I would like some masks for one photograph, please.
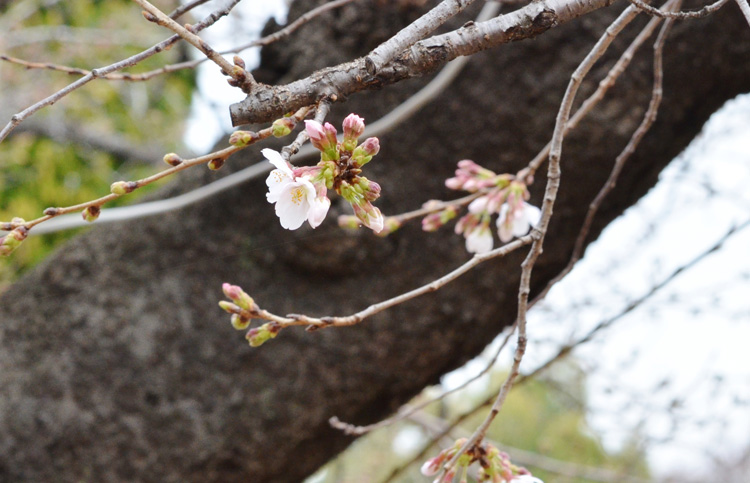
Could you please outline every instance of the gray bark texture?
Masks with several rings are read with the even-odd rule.
[[[261,178],[205,202],[166,216],[94,228],[65,245],[0,296],[0,481],[276,482],[301,480],[353,441],[328,426],[331,415],[352,423],[371,423],[385,417],[441,375],[477,354],[514,318],[522,252],[488,263],[437,292],[414,300],[352,327],[309,332],[293,327],[260,348],[250,348],[218,307],[222,281],[242,285],[261,306],[280,314],[345,315],[435,279],[468,259],[463,242],[448,226],[439,233],[424,233],[416,222],[382,240],[365,229],[350,233],[337,229],[334,219],[347,208],[335,200],[327,221],[316,230],[283,231],[265,197],[265,183]],[[620,2],[530,40],[509,44],[475,56],[452,87],[408,122],[381,139],[382,150],[363,173],[383,186],[383,196],[377,203],[387,215],[414,209],[429,198],[455,198],[443,185],[460,159],[470,158],[498,172],[517,172],[549,140],[557,109],[571,73],[626,2]],[[665,50],[664,102],[658,118],[596,220],[592,237],[654,185],[660,170],[692,140],[708,117],[727,100],[750,89],[750,30],[734,4],[729,4],[714,17],[676,23]],[[641,119],[650,97],[652,54],[647,46],[593,115],[564,142],[562,185],[544,251],[533,274],[532,291],[537,291],[566,264],[588,205],[607,177],[614,160]],[[265,49],[257,78],[266,83],[286,83],[318,69],[363,55],[422,13],[408,2],[362,0],[313,21],[287,41]],[[345,114],[356,112],[372,122],[427,82],[425,78],[358,95],[336,105],[329,120],[339,125]],[[221,173],[197,168],[175,180],[159,196],[178,194],[260,159],[258,147],[232,158]],[[647,19],[644,15],[619,38],[582,90],[586,96]],[[532,202],[539,205],[545,181],[541,173],[532,188]],[[290,19],[311,8],[307,0],[293,4]],[[452,24],[457,27],[477,12],[475,7]]]

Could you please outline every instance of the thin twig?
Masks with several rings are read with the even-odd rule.
[[[590,204],[581,229],[575,241],[573,251],[566,267],[556,276],[548,282],[543,290],[536,297],[535,301],[543,299],[552,287],[570,272],[583,254],[584,244],[596,214],[604,200],[614,188],[625,164],[632,155],[642,139],[654,122],[662,99],[663,61],[663,49],[667,34],[674,22],[674,18],[668,18],[665,22],[654,45],[654,58],[653,63],[654,77],[651,100],[640,124],[623,150],[618,156],[607,180],[595,198]],[[667,9],[679,8],[681,0],[667,2],[663,7]]]
[[[105,76],[110,73],[132,66],[168,48],[182,38],[178,34],[173,36],[157,44],[146,50],[125,59],[101,68],[92,70],[86,75],[42,100],[13,115],[10,120],[0,132],[0,143],[4,140],[20,123],[41,109],[57,102],[71,92],[85,85],[94,79]],[[209,27],[224,16],[228,15],[231,9],[242,0],[233,0],[222,9],[213,12],[202,21],[192,27],[197,32]]]
[[[273,168],[267,161],[261,161],[242,170],[180,195],[170,198],[128,206],[112,208],[103,212],[97,222],[98,224],[129,220],[158,215],[186,207],[267,173]],[[418,112],[421,108],[439,96],[459,74],[471,57],[460,57],[444,67],[435,78],[420,90],[374,123],[367,125],[364,137],[380,136],[390,131]],[[35,228],[30,236],[60,231],[79,227],[87,223],[77,215],[64,215]],[[500,8],[500,4],[496,2],[487,2],[476,18],[477,22],[484,21],[496,15]],[[310,145],[302,146],[296,156],[297,160],[320,153]]]
[[[529,373],[519,376],[514,387],[527,382],[549,368],[556,362],[562,359],[575,348],[593,339],[595,335],[620,320],[626,315],[642,305],[681,274],[686,272],[713,253],[717,252],[730,238],[750,226],[750,218],[744,222],[732,228],[726,233],[711,247],[698,255],[692,260],[676,269],[641,297],[629,304],[617,315],[599,323],[584,336],[573,343],[563,347],[553,356],[544,363]],[[393,470],[383,483],[392,481],[412,465],[425,459],[429,450],[433,446],[433,442],[448,434],[482,408],[491,405],[497,396],[493,395],[463,413],[445,426],[439,434],[434,436],[428,444],[424,445],[422,450],[408,461]]]
[[[191,167],[217,160],[224,161],[233,154],[272,135],[273,127],[269,127],[256,133],[252,133],[249,140],[242,146],[232,146],[195,158],[183,160],[178,164],[147,177],[134,181],[128,182],[129,188],[128,193]],[[55,207],[44,209],[44,216],[30,221],[2,223],[2,230],[10,230],[24,225],[29,231],[37,225],[55,217],[69,213],[81,211],[90,207],[99,207],[124,195],[112,193],[100,198],[65,207]],[[296,123],[305,117],[309,111],[310,107],[301,109],[291,117]]]
[[[689,270],[710,255],[716,252],[733,236],[750,226],[750,219],[727,231],[715,244],[695,257],[687,263],[677,268],[642,296],[631,302],[615,316],[600,322],[579,339],[560,348],[555,355],[529,373],[522,375],[519,379],[519,383],[529,380],[550,367],[557,361],[562,359],[578,347],[592,340],[598,333],[614,324],[643,304],[683,273]]]
[[[290,24],[275,33],[271,34],[234,49],[234,51],[238,51],[257,46],[265,46],[282,39],[288,36],[302,26],[321,14],[333,9],[340,8],[356,0],[337,0],[326,3],[303,14]]]
[[[693,19],[702,18],[713,13],[722,7],[729,0],[719,0],[712,4],[706,6],[697,11],[675,12],[661,10],[653,7],[645,3],[641,0],[627,0],[633,5],[647,14],[662,18],[679,19]]]
[[[630,44],[604,78],[600,81],[596,91],[586,99],[571,117],[566,126],[565,135],[569,134],[571,130],[575,129],[578,125],[604,97],[607,92],[616,82],[620,76],[627,68],[638,50],[653,33],[658,25],[663,20],[657,17],[650,20],[646,26]],[[527,170],[525,174],[533,176],[540,167],[547,159],[552,144],[551,139],[547,144],[535,157],[528,165]],[[667,7],[668,2],[662,7]]]
[[[146,0],[132,0],[148,12],[143,16],[148,20],[154,22],[173,31],[199,50],[219,67],[224,75],[230,76],[236,81],[238,85],[244,92],[249,93],[255,82],[251,74],[241,67],[232,64],[206,42],[190,30],[193,28],[188,25],[189,29],[170,18],[162,11]]]
[[[306,13],[284,28],[270,35],[252,41],[246,44],[219,52],[223,55],[240,52],[249,48],[268,45],[289,35],[306,23],[325,12],[353,2],[354,0],[339,0],[327,3]],[[104,79],[137,82],[146,81],[163,74],[194,68],[207,61],[207,56],[197,59],[166,65],[160,68],[140,73],[112,73],[100,77]],[[33,62],[4,55],[0,55],[0,59],[29,68],[54,70],[71,74],[87,75],[90,71],[86,69],[45,62]]]
[[[495,249],[485,253],[477,254],[459,267],[439,278],[418,288],[381,302],[371,305],[365,309],[348,316],[333,316],[318,318],[300,314],[288,314],[285,318],[261,309],[253,313],[252,317],[265,319],[276,323],[281,328],[296,326],[306,326],[308,330],[313,330],[331,327],[343,327],[355,325],[376,314],[422,295],[436,291],[461,276],[470,271],[476,266],[488,260],[504,256],[532,242],[534,238],[532,235],[526,235]]]
[[[630,6],[609,26],[604,34],[572,75],[562,101],[557,117],[550,152],[544,200],[542,204],[542,216],[537,228],[532,231],[534,241],[522,266],[521,278],[518,295],[518,307],[516,323],[518,332],[517,345],[510,371],[498,394],[488,415],[453,458],[444,465],[441,475],[454,466],[459,458],[468,450],[479,444],[484,437],[488,428],[501,409],[519,371],[520,364],[525,352],[527,342],[526,321],[531,274],[535,263],[542,251],[542,247],[554,206],[561,176],[560,162],[565,129],[576,94],[584,78],[596,62],[604,53],[614,39],[640,12],[634,7]]]
[[[488,361],[483,370],[474,376],[466,380],[461,384],[449,390],[443,392],[438,396],[426,400],[416,405],[406,405],[395,415],[380,421],[376,423],[365,426],[358,426],[340,421],[336,416],[329,419],[329,424],[333,427],[342,431],[346,434],[358,436],[390,425],[404,419],[409,418],[429,405],[441,400],[451,394],[461,390],[470,384],[486,374],[492,369],[502,351],[506,346],[515,331],[515,325],[510,328],[508,333],[490,360]]]

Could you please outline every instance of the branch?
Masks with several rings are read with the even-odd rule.
[[[18,113],[14,114],[4,128],[0,132],[0,143],[4,140],[20,123],[44,107],[54,104],[71,92],[85,85],[96,78],[103,77],[110,73],[135,65],[143,60],[169,48],[182,38],[178,35],[174,35],[144,51],[120,61],[98,69],[91,70],[88,74],[49,96]],[[222,17],[227,15],[240,0],[232,0],[227,6],[222,9],[213,12],[198,24],[193,26],[193,31],[197,32],[211,26]]]
[[[747,0],[735,0],[746,19],[749,25],[750,25],[750,5],[749,5]]]
[[[146,0],[132,0],[145,9],[144,16],[148,21],[156,23],[173,31],[199,50],[219,67],[224,75],[230,76],[236,81],[238,86],[245,92],[249,93],[255,83],[251,74],[247,72],[244,68],[230,63],[219,53],[192,31],[192,27],[187,24],[184,27],[172,19],[152,4]]]
[[[639,11],[631,5],[613,22],[572,75],[560,106],[555,125],[550,152],[544,200],[542,206],[542,216],[537,228],[532,231],[534,241],[528,254],[522,265],[521,279],[518,294],[518,306],[516,323],[518,330],[517,346],[509,373],[499,392],[487,417],[450,461],[443,466],[444,471],[451,468],[462,455],[482,441],[490,425],[501,409],[519,371],[521,361],[525,352],[527,340],[526,329],[526,319],[530,290],[530,279],[533,268],[540,254],[551,216],[559,187],[561,174],[560,163],[565,130],[576,94],[583,80],[593,66],[604,53],[617,35],[637,16]]]
[[[474,0],[443,0],[441,3],[373,50],[365,59],[366,69],[370,75],[374,75],[381,70],[383,66],[393,60],[397,54],[432,32],[451,18],[459,13],[472,4]]]
[[[652,7],[640,0],[627,0],[633,5],[647,14],[662,18],[679,19],[693,19],[702,18],[720,9],[729,0],[719,0],[714,3],[704,7],[698,11],[672,12],[659,9]]]
[[[553,27],[567,22],[579,16],[609,5],[615,0],[547,0],[539,2],[534,2],[516,11],[480,23],[470,23],[457,30],[418,42],[409,49],[402,52],[373,76],[367,72],[365,58],[317,71],[308,77],[283,86],[270,86],[257,83],[252,93],[244,100],[229,107],[233,125],[267,122],[285,113],[306,105],[314,104],[323,97],[335,96],[339,99],[344,99],[351,94],[368,89],[377,89],[406,79],[431,73],[446,63],[460,56],[466,56],[509,42],[537,36]]]

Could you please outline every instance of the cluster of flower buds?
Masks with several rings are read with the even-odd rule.
[[[469,160],[463,160],[458,163],[455,177],[449,178],[445,183],[448,188],[482,193],[469,204],[467,214],[460,218],[455,227],[456,234],[462,234],[466,240],[466,249],[471,253],[484,253],[492,250],[494,242],[490,225],[492,216],[498,214],[496,225],[500,241],[509,242],[514,236],[518,237],[526,235],[532,227],[537,225],[541,217],[540,209],[527,203],[529,193],[525,183],[508,174],[497,174]],[[434,231],[456,216],[456,209],[451,207],[431,214],[424,218],[422,223],[424,231]]]
[[[527,469],[512,464],[508,454],[497,449],[493,444],[484,443],[470,449],[459,457],[451,468],[447,468],[445,472],[434,481],[434,483],[451,483],[459,471],[462,471],[461,483],[466,483],[469,464],[479,462],[478,482],[507,483],[544,483],[539,478],[533,477]],[[426,476],[433,476],[439,473],[444,467],[456,454],[466,442],[465,437],[455,441],[452,446],[442,451],[435,457],[425,462],[421,468],[421,473]]]
[[[380,195],[380,185],[360,175],[362,168],[380,151],[378,138],[369,138],[359,145],[358,139],[364,131],[364,120],[355,114],[351,114],[343,121],[343,140],[338,142],[336,128],[329,123],[322,124],[311,120],[305,121],[307,133],[314,147],[321,152],[320,162],[315,166],[292,168],[278,152],[268,149],[262,150],[262,154],[277,168],[270,173],[266,181],[269,191],[267,195],[268,202],[275,203],[275,210],[283,228],[298,229],[306,219],[314,229],[324,220],[330,206],[330,200],[327,196],[327,190],[333,190],[350,203],[359,222],[379,233],[384,230],[384,218],[379,209],[372,204]]]
[[[10,224],[16,227],[0,238],[0,256],[8,256],[20,246],[23,241],[27,238],[29,230],[22,224],[26,222],[20,218],[13,218]]]
[[[430,200],[423,204],[423,208],[434,212],[422,219],[422,228],[424,231],[431,232],[436,231],[441,227],[457,216],[458,212],[457,208],[451,205],[437,211],[432,211],[444,203],[437,200]]]
[[[224,283],[222,288],[225,295],[232,302],[224,300],[219,302],[219,305],[222,309],[231,314],[231,323],[234,328],[238,330],[244,330],[248,328],[253,318],[259,315],[260,309],[251,297],[238,286]],[[250,329],[246,334],[246,338],[251,346],[256,347],[261,345],[268,340],[276,337],[281,328],[277,322],[269,322],[259,327]]]

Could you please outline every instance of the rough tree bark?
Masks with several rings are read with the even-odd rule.
[[[489,263],[436,293],[409,302],[352,328],[309,333],[291,328],[261,348],[251,349],[217,306],[222,281],[240,284],[263,306],[277,313],[346,314],[431,280],[468,259],[461,238],[449,233],[425,234],[416,223],[383,240],[366,231],[341,232],[332,220],[344,208],[335,201],[329,221],[316,230],[283,231],[265,199],[263,179],[168,216],[94,229],[70,242],[0,296],[0,481],[300,481],[352,441],[328,426],[329,416],[366,424],[387,415],[425,386],[479,352],[513,318],[521,254]],[[471,158],[499,172],[517,170],[549,140],[556,111],[571,72],[625,2],[616,4],[531,40],[510,44],[475,56],[463,74],[441,98],[381,141],[382,150],[364,173],[384,187],[380,205],[386,215],[415,208],[427,199],[455,196],[442,186],[459,159]],[[664,102],[658,120],[627,168],[596,222],[594,235],[653,185],[660,170],[695,136],[706,119],[729,98],[750,90],[750,30],[731,3],[713,17],[677,24],[666,48]],[[543,255],[533,275],[533,290],[537,290],[565,264],[586,210],[641,117],[650,95],[652,57],[646,48],[593,116],[564,143],[562,187]],[[258,78],[265,82],[289,82],[318,68],[361,56],[419,13],[406,2],[361,2],[327,14],[284,43],[265,50]],[[414,80],[376,92],[359,94],[335,108],[334,119],[354,110],[371,122],[417,89],[425,80]],[[209,181],[216,174],[196,169],[162,191],[172,195]],[[231,160],[225,170],[237,169],[259,158],[256,149]],[[594,74],[600,76],[618,55],[612,52]],[[541,175],[532,189],[537,203],[545,180]],[[311,4],[293,5],[292,18]],[[625,37],[612,48],[619,53]]]

